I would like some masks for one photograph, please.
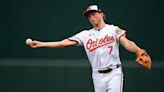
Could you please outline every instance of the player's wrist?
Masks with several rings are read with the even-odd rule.
[[[135,54],[137,55],[135,56],[138,56],[142,53],[147,52],[145,50],[140,48],[140,49],[137,50]]]

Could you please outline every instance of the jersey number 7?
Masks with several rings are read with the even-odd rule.
[[[109,56],[111,54],[113,47],[114,46],[108,46],[109,50]]]

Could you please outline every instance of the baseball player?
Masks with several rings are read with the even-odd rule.
[[[89,21],[91,23],[93,27],[92,29],[84,30],[78,33],[73,36],[68,38],[61,41],[50,42],[34,41],[31,42],[30,45],[33,48],[47,47],[48,48],[61,48],[78,45],[82,45],[84,47],[91,65],[92,69],[92,75],[94,87],[95,92],[122,92],[123,82],[123,74],[121,66],[121,63],[119,55],[119,44],[120,44],[126,49],[131,52],[135,53],[140,50],[141,50],[134,42],[127,39],[126,36],[126,31],[118,27],[111,24],[106,24],[104,20],[105,16],[103,12],[99,9],[97,5],[91,5],[85,10],[83,14]]]

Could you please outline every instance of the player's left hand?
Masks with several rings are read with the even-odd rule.
[[[146,52],[146,51],[142,49],[136,52],[136,62],[141,65],[145,67],[147,70],[151,70],[152,64],[151,58],[150,57]]]

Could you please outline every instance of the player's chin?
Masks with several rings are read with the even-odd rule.
[[[91,24],[94,25],[98,25],[98,22],[94,21],[92,21]]]

